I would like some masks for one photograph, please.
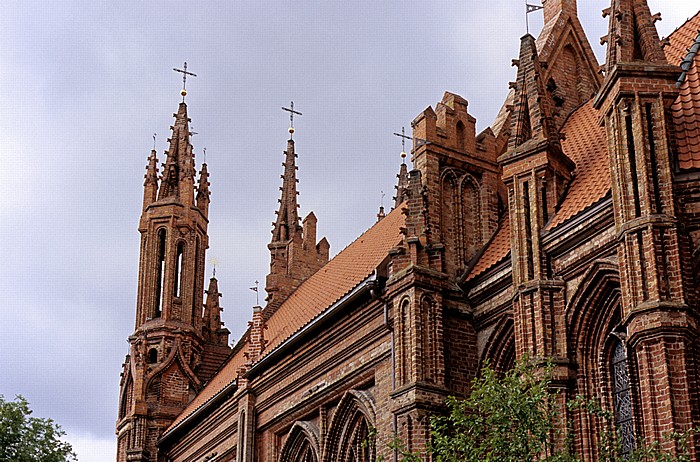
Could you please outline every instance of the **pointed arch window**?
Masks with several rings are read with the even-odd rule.
[[[177,246],[176,259],[176,263],[174,277],[174,295],[177,299],[182,296],[182,285],[184,273],[183,257],[184,255],[184,243],[180,242]]]
[[[157,270],[156,285],[156,292],[154,312],[154,318],[160,317],[162,313],[163,295],[164,274],[165,268],[166,238],[166,230],[161,228],[158,232],[157,247],[157,265],[156,272]]]
[[[612,386],[615,424],[620,440],[621,453],[625,458],[629,456],[634,449],[635,443],[632,402],[631,397],[631,389],[626,350],[624,345],[617,337],[613,346],[610,364],[611,370]]]

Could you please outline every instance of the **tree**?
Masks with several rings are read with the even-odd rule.
[[[558,419],[555,401],[558,397],[551,390],[551,367],[525,357],[503,376],[499,377],[487,363],[472,384],[471,394],[466,399],[448,398],[446,415],[432,417],[431,422],[431,441],[428,448],[434,462],[520,462],[524,461],[577,462],[581,460],[566,447],[555,447],[554,440],[560,436],[557,425]],[[628,455],[622,455],[618,436],[614,426],[612,413],[602,408],[598,400],[579,397],[567,403],[569,409],[580,409],[598,417],[604,422],[599,441],[599,461],[604,462],[689,462],[688,439],[692,431],[680,434],[672,433],[666,437],[676,441],[678,450],[676,454],[667,453],[658,440],[648,444],[639,440],[637,449]],[[401,462],[422,462],[421,456],[407,451],[402,441],[396,439],[388,445],[401,456]]]
[[[500,379],[487,362],[479,377],[473,381],[471,395],[462,401],[453,397],[446,402],[449,412],[446,416],[435,416],[431,422],[432,443],[429,449],[436,462],[509,462],[533,460],[552,462],[574,462],[580,460],[566,447],[555,448],[553,440],[557,435],[557,410],[554,404],[557,397],[550,389],[552,364],[544,365],[528,358],[523,358]],[[627,456],[622,455],[618,434],[614,429],[612,413],[603,409],[598,400],[579,397],[567,404],[570,409],[577,408],[598,416],[605,423],[600,437],[599,459],[604,462],[689,462],[688,437],[692,431],[680,434],[671,432],[667,438],[676,440],[679,451],[675,454],[666,452],[659,441],[648,443],[639,440],[637,449]]]
[[[487,363],[480,376],[473,381],[471,395],[463,400],[452,397],[447,400],[448,415],[433,418],[431,423],[432,439],[431,451],[437,462],[464,462],[468,461],[499,462],[534,460],[559,461],[572,460],[567,453],[560,452],[540,460],[541,455],[554,453],[552,438],[555,434],[556,410],[554,406],[554,396],[549,389],[551,365],[540,369],[531,359],[519,362],[500,379]]]
[[[30,417],[32,412],[29,408],[29,403],[21,396],[17,396],[14,401],[6,401],[3,395],[0,395],[0,462],[68,462],[77,460],[71,445],[60,438],[66,434],[53,420],[49,419]]]

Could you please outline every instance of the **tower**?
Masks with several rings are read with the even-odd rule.
[[[193,147],[190,143],[189,119],[183,91],[183,99],[176,114],[162,175],[158,177],[156,150],[152,151],[149,157],[144,186],[143,208],[139,226],[141,237],[135,331],[129,338],[130,350],[123,367],[117,428],[118,442],[117,461],[149,462],[158,460],[156,444],[159,437],[200,389],[215,373],[229,354],[228,333],[221,321],[217,279],[211,278],[206,303],[203,307],[205,257],[208,241],[207,229],[208,223],[209,187],[207,165],[202,165],[198,187],[194,187],[195,175]]]
[[[299,225],[297,190],[296,161],[295,144],[293,139],[294,127],[290,126],[289,131],[290,135],[285,153],[284,170],[282,177],[281,193],[276,220],[273,224],[272,238],[268,246],[270,253],[270,271],[266,279],[267,304],[263,315],[268,319],[301,283],[328,262],[330,245],[325,237],[316,243],[317,218],[311,211]],[[295,113],[292,104],[289,110],[292,118]]]
[[[697,320],[688,307],[687,289],[683,282],[684,263],[681,259],[678,222],[673,195],[672,141],[670,108],[679,93],[675,83],[681,71],[666,61],[648,4],[645,0],[613,0],[603,14],[609,17],[609,32],[603,39],[608,45],[604,85],[594,101],[595,107],[600,110],[607,136],[612,178],[612,191],[615,225],[619,243],[618,252],[622,298],[622,324],[617,328],[624,341],[622,353],[629,358],[630,374],[635,379],[638,396],[632,398],[632,406],[639,417],[634,433],[649,441],[658,440],[671,450],[676,442],[663,438],[670,430],[683,431],[692,427],[693,411],[690,403],[695,393],[693,379],[694,364],[693,343],[697,335]],[[695,457],[696,441],[691,444],[691,454]]]

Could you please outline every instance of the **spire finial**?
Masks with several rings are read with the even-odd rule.
[[[282,107],[282,110],[287,111],[290,113],[290,127],[288,131],[289,131],[290,135],[290,139],[292,139],[293,134],[295,130],[293,125],[294,115],[296,114],[300,116],[303,115],[302,113],[294,110],[294,104],[292,100],[290,103],[290,108]]]
[[[207,148],[205,148],[207,147],[203,148],[203,164],[206,164],[206,154]]]
[[[184,62],[184,64],[183,69],[181,69],[173,68],[174,71],[179,72],[183,74],[183,87],[181,91],[181,93],[184,103],[185,96],[187,95],[186,86],[186,79],[188,75],[190,75],[194,77],[198,76],[195,74],[187,71],[187,62]]]
[[[213,267],[212,276],[214,279],[216,276],[216,266],[218,265],[219,261],[216,257],[212,257],[210,261]]]
[[[254,287],[250,287],[250,290],[254,291],[256,294],[256,306],[260,305],[259,304],[259,281],[256,279],[254,283],[255,285]]]
[[[156,148],[156,138],[157,134],[155,133],[154,132],[152,137],[153,139],[153,149],[155,152]]]
[[[401,134],[396,132],[395,131],[394,135],[402,138],[402,150],[401,154],[402,160],[402,164],[405,164],[405,159],[407,155],[405,151],[405,140],[410,140],[414,143],[414,147],[418,147],[424,145],[431,144],[433,143],[423,139],[410,136],[405,134],[405,127],[402,126]]]

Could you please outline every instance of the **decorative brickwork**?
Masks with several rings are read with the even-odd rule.
[[[697,362],[700,262],[700,177],[689,162],[700,157],[692,141],[697,136],[692,108],[700,105],[694,82],[676,86],[682,68],[666,61],[645,0],[611,0],[607,63],[599,68],[579,21],[576,0],[543,0],[545,24],[540,37],[523,36],[511,91],[494,124],[477,135],[466,99],[447,91],[437,106],[424,109],[413,122],[412,167],[400,165],[393,211],[379,214],[376,224],[328,262],[328,241],[316,242],[316,217],[312,212],[299,224],[294,141],[288,140],[279,208],[269,246],[271,260],[266,307],[254,307],[248,329],[231,352],[226,345],[229,332],[221,325],[218,280],[211,279],[202,313],[203,268],[209,194],[208,172],[203,165],[195,199],[193,161],[184,103],[178,112],[160,186],[155,151],[149,157],[144,190],[137,321],[122,379],[118,428],[118,462],[164,460],[175,462],[364,462],[397,457],[387,444],[396,434],[407,448],[426,457],[431,415],[444,411],[445,397],[468,395],[471,381],[486,359],[501,375],[525,355],[554,362],[552,389],[559,391],[556,447],[568,440],[582,460],[597,461],[604,422],[589,413],[566,409],[565,400],[580,395],[596,398],[614,414],[626,454],[642,441],[659,440],[671,452],[677,448],[665,435],[700,425],[700,387]],[[700,12],[669,39],[672,49],[692,46]],[[689,51],[683,69],[691,80],[700,59]],[[698,458],[700,443],[695,435],[690,441],[691,458]]]

